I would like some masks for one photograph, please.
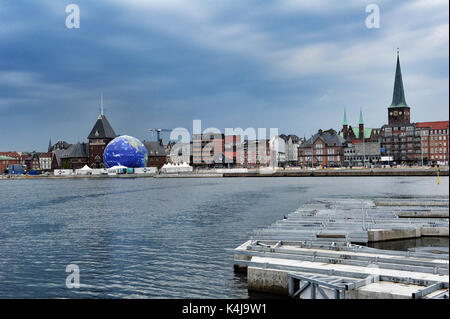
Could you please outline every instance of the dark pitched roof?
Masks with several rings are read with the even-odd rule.
[[[288,135],[288,141],[290,137],[290,139],[291,139],[293,143],[298,143],[300,140],[301,139],[297,136],[293,134],[289,134],[291,135]]]
[[[301,144],[300,148],[308,148],[312,146],[316,141],[318,138],[322,139],[324,143],[325,143],[329,146],[342,146],[345,142],[345,140],[340,136],[333,131],[334,132],[328,132],[326,131],[324,132],[320,130],[319,132],[315,134],[310,138],[308,140]]]
[[[64,150],[68,148],[69,148],[70,144],[65,141],[59,141],[56,143],[52,146],[51,145],[50,151],[59,150]]]
[[[61,156],[61,158],[84,158],[89,157],[89,145],[85,143],[76,143],[78,144],[74,144],[71,146],[66,150],[64,152]]]
[[[92,130],[88,137],[88,139],[109,138],[113,139],[113,138],[117,137],[113,129],[107,119],[105,115],[100,115]]]
[[[24,154],[23,156],[24,160],[28,160],[39,159],[39,157],[40,153],[33,151],[32,153]]]
[[[293,143],[298,143],[299,141],[299,137],[293,134],[285,135],[286,134],[282,134],[278,136],[286,142],[286,143],[291,139]]]
[[[166,156],[166,152],[165,147],[160,144],[160,142],[154,141],[144,141],[143,143],[147,150],[148,154],[148,156]]]
[[[278,136],[286,142],[288,141],[289,137],[287,135],[283,134],[282,134]]]
[[[66,150],[61,149],[57,149],[53,151],[54,156],[55,156],[57,162],[57,166],[60,167],[61,165],[61,158],[65,151],[66,153]]]
[[[405,96],[402,78],[401,70],[400,65],[399,56],[397,53],[397,62],[395,78],[393,97],[392,103],[390,107],[402,107],[407,106]]]

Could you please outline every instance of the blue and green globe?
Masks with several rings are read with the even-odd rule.
[[[148,159],[148,153],[146,148],[142,142],[136,138],[131,136],[125,135],[117,137],[108,144],[105,149],[103,156],[103,160],[106,167],[111,167],[120,165],[132,168],[139,167],[146,167]]]

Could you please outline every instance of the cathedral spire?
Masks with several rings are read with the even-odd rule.
[[[402,107],[407,106],[405,96],[402,78],[400,63],[399,56],[399,49],[397,49],[397,61],[395,79],[392,103],[390,107]]]
[[[360,108],[360,117],[359,124],[364,124],[363,117],[362,108]]]
[[[346,109],[344,109],[344,119],[343,124],[344,126],[348,125],[346,113]]]

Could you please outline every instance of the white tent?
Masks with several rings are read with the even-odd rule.
[[[83,168],[79,169],[76,170],[76,174],[79,175],[91,175],[92,173],[92,169],[86,165]]]

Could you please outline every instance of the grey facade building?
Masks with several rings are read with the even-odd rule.
[[[369,164],[374,164],[379,162],[381,158],[380,143],[378,142],[366,142],[362,143],[352,144],[351,143],[344,147],[344,166],[363,166]]]

